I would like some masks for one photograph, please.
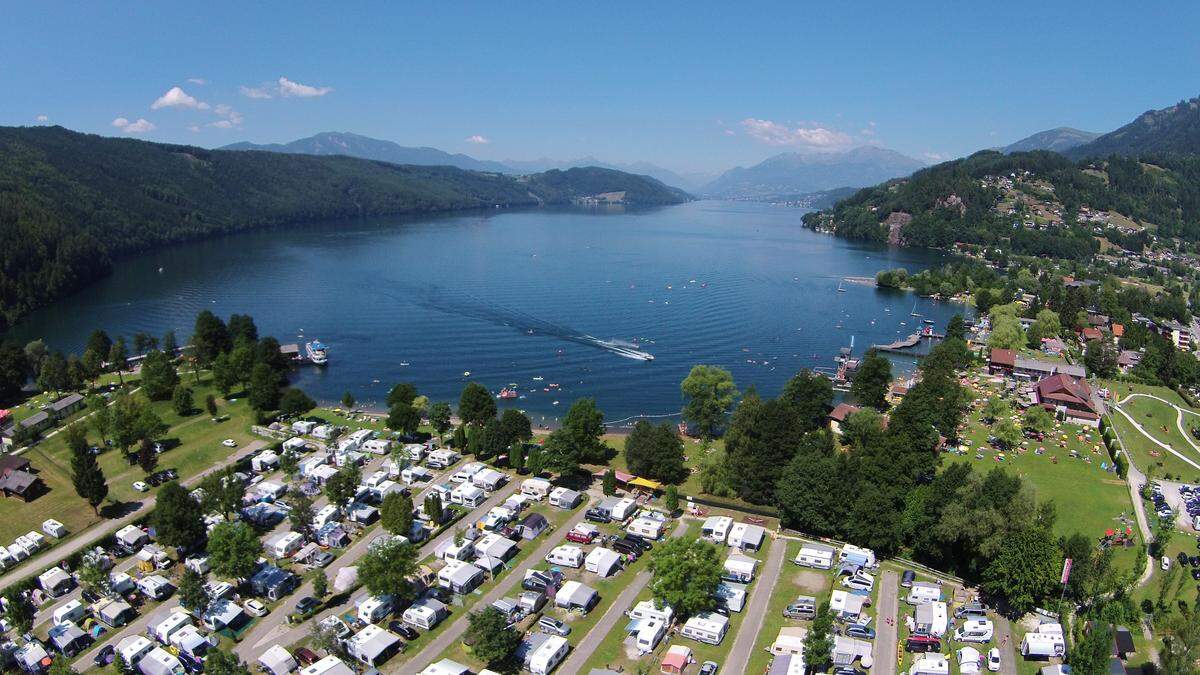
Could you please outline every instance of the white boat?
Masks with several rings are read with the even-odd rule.
[[[318,340],[314,339],[313,341],[306,343],[305,347],[307,356],[312,363],[316,365],[324,365],[328,362],[327,347]]]

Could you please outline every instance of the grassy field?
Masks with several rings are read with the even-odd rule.
[[[1000,452],[987,443],[990,428],[981,420],[980,405],[969,413],[963,438],[966,442],[958,450],[959,458],[946,457],[942,465],[955,461],[965,461],[982,474],[997,466],[1020,476],[1032,486],[1039,500],[1053,499],[1057,507],[1056,532],[1061,535],[1082,534],[1093,540],[1103,537],[1106,530],[1132,527],[1137,532],[1127,484],[1105,466],[1112,464],[1096,430],[1065,423],[1056,423],[1055,430],[1042,441],[1024,440],[1018,451]],[[1126,547],[1118,553],[1117,560],[1122,564],[1133,564],[1137,547]],[[976,394],[979,401],[998,393],[987,385],[979,385]]]
[[[724,443],[722,439],[718,439],[711,444],[710,449],[706,451],[705,447],[695,438],[684,438],[685,465],[689,468],[690,473],[684,483],[679,486],[680,492],[687,494],[702,494],[699,478],[699,465],[706,452],[710,452],[724,449]],[[605,436],[605,441],[618,452],[609,462],[609,466],[615,470],[629,471],[624,452],[625,435],[610,434]]]
[[[802,542],[791,540],[780,540],[777,544],[787,544],[785,562],[767,607],[761,630],[756,638],[746,669],[747,673],[761,673],[766,671],[772,659],[769,648],[778,636],[780,629],[786,626],[807,626],[812,622],[788,619],[783,616],[784,609],[801,595],[809,595],[818,598],[818,605],[827,599],[832,589],[832,577],[827,572],[797,566],[792,562],[802,546]]]
[[[1149,475],[1161,477],[1167,474],[1183,476],[1185,480],[1200,481],[1200,471],[1152,442],[1136,429],[1121,414],[1113,413],[1110,417],[1123,442],[1139,468]],[[1200,464],[1200,456],[1178,429],[1176,409],[1157,400],[1139,397],[1130,399],[1120,407],[1142,426],[1144,430],[1156,439]],[[1132,391],[1150,394],[1170,401],[1186,409],[1186,405],[1175,391],[1162,387],[1132,386],[1119,382],[1116,397],[1122,398]],[[1200,418],[1186,414],[1184,420],[1185,428],[1200,422]]]
[[[24,454],[49,490],[27,505],[12,499],[0,501],[0,541],[7,541],[32,529],[40,530],[40,524],[49,517],[59,520],[74,534],[102,521],[75,492],[70,480],[70,458],[62,433],[43,440]],[[253,415],[244,400],[228,401],[218,398],[218,411],[223,421],[215,423],[203,412],[185,417],[178,416],[172,409],[169,401],[153,402],[151,406],[169,428],[164,437],[173,447],[159,456],[158,468],[174,468],[183,479],[192,476],[237,451],[220,445],[222,440],[232,437],[240,448],[254,439],[248,431]],[[110,449],[99,456],[99,462],[109,484],[109,502],[125,503],[142,500],[154,492],[140,493],[133,490],[132,483],[145,478],[145,472],[136,465],[129,465],[118,450]],[[205,396],[211,393],[219,397],[206,376],[198,385],[190,377],[186,382],[193,388],[198,406],[203,404]],[[95,445],[102,445],[99,435],[89,428],[88,440]]]

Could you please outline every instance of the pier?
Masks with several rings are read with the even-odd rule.
[[[902,353],[919,345],[922,339],[927,339],[932,341],[944,339],[946,335],[935,333],[931,330],[911,334],[906,338],[886,344],[880,344],[874,345],[870,348],[883,352]]]

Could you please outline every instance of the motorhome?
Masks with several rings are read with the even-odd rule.
[[[1065,653],[1065,642],[1061,624],[1055,623],[1046,623],[1041,625],[1033,632],[1026,633],[1021,642],[1020,648],[1022,656],[1037,658],[1061,658]]]
[[[381,621],[391,614],[394,610],[394,600],[392,596],[388,595],[371,595],[359,601],[356,606],[357,618],[364,623],[371,624]]]
[[[710,516],[703,521],[701,532],[702,537],[716,544],[724,544],[728,535],[730,529],[733,525],[733,518],[726,516]]]
[[[800,566],[826,570],[831,569],[835,552],[834,548],[826,545],[811,543],[803,544],[794,560],[795,564]]]
[[[729,619],[723,615],[711,612],[701,612],[690,618],[680,630],[680,635],[707,644],[718,645],[728,630]]]
[[[572,568],[578,568],[583,564],[584,556],[582,548],[571,545],[560,545],[551,550],[544,559],[551,564]]]

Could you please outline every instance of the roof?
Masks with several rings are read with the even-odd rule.
[[[6,475],[11,471],[17,470],[22,471],[27,470],[30,465],[29,460],[23,457],[11,455],[0,455],[0,476]]]
[[[259,657],[258,662],[274,673],[289,672],[296,668],[296,661],[288,651],[283,647],[277,644],[272,646],[268,649]]]
[[[840,403],[829,413],[829,418],[838,422],[844,422],[848,416],[856,412],[861,411],[859,407],[845,403]]]
[[[18,470],[9,472],[0,482],[0,489],[9,492],[19,494],[23,494],[38,481],[38,477],[30,473]]]
[[[1044,403],[1067,403],[1085,406],[1089,411],[1096,412],[1092,401],[1092,390],[1085,380],[1073,378],[1064,374],[1058,374],[1040,380],[1037,384],[1037,391],[1039,400]]]
[[[666,652],[662,660],[662,665],[676,668],[681,670],[689,664],[692,653],[691,649],[683,645],[672,645]]]
[[[992,348],[990,356],[990,364],[1011,367],[1015,367],[1016,357],[1016,352],[1010,349]]]
[[[556,596],[556,600],[561,600],[568,604],[585,605],[590,597],[596,594],[595,590],[577,581],[567,581],[561,588]]]
[[[369,624],[348,639],[349,646],[360,655],[372,660],[400,641],[398,636],[374,624]]]
[[[1029,358],[1021,356],[1016,357],[1015,367],[1020,370],[1030,371],[1049,375],[1054,374],[1064,374],[1079,378],[1086,377],[1086,371],[1084,367],[1079,365],[1058,363]]]
[[[1125,332],[1124,324],[1114,323],[1111,325],[1111,329],[1113,336],[1118,338],[1123,336]]]
[[[82,395],[76,393],[72,393],[55,401],[50,405],[50,409],[55,412],[60,412],[71,406],[81,403],[84,400]]]
[[[1118,626],[1113,629],[1115,653],[1120,654],[1136,653],[1136,648],[1130,630],[1126,627],[1122,626]]]

